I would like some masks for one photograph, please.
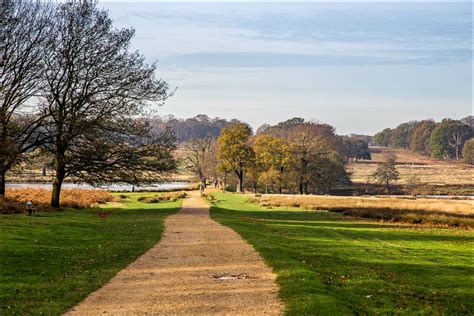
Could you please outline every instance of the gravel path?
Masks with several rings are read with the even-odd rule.
[[[179,315],[217,314],[224,315],[278,315],[282,313],[282,305],[278,298],[278,287],[275,282],[275,276],[256,251],[232,230],[212,220],[209,215],[209,208],[200,197],[198,192],[190,192],[190,196],[184,200],[182,209],[176,214],[168,217],[165,222],[165,230],[161,241],[150,250],[115,276],[109,283],[90,295],[85,300],[65,315],[162,315],[166,314]]]

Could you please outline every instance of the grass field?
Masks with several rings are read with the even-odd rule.
[[[30,217],[23,214],[7,215],[0,215],[0,315],[21,315],[58,315],[82,300],[85,296],[105,283],[119,271],[154,245],[160,238],[162,233],[164,218],[180,209],[180,201],[172,202],[148,204],[138,202],[137,198],[154,195],[145,193],[130,193],[128,198],[121,201],[112,203],[100,209],[73,210],[69,209],[59,212],[42,212],[38,215]]]
[[[211,214],[214,219],[234,229],[260,252],[277,274],[277,280],[281,288],[280,295],[285,304],[287,315],[402,314],[435,315],[474,314],[473,286],[474,274],[473,250],[474,234],[472,230],[415,227],[404,225],[387,225],[367,220],[347,218],[340,214],[321,211],[297,210],[289,208],[275,208],[270,210],[247,202],[248,196],[226,193],[215,193]]]
[[[413,176],[417,177],[421,184],[442,185],[474,186],[473,180],[474,176],[474,166],[460,163],[453,161],[447,162],[434,159],[407,150],[399,149],[376,148],[375,150],[380,152],[372,153],[372,161],[361,161],[349,165],[349,170],[352,174],[351,180],[355,183],[365,183],[373,181],[369,179],[371,174],[376,170],[376,162],[384,161],[384,155],[389,154],[395,154],[397,157],[396,162],[398,163],[397,168],[400,174],[400,180],[396,183],[401,184],[407,184]]]
[[[329,210],[353,216],[378,219],[386,221],[397,222],[406,222],[416,224],[459,226],[474,228],[474,201],[468,200],[425,199],[421,198],[380,196],[376,197],[350,197],[315,195],[272,195],[257,195],[248,201],[267,207],[295,207],[312,210]]]

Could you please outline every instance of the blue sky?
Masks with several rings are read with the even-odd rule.
[[[189,117],[200,113],[227,118],[237,118],[248,122],[255,128],[264,123],[272,124],[296,116],[333,125],[339,133],[373,133],[387,126],[394,126],[405,121],[432,118],[438,120],[445,117],[459,118],[472,114],[472,6],[470,2],[458,3],[403,3],[397,2],[375,3],[206,3],[134,2],[115,1],[100,3],[108,10],[117,27],[134,27],[137,31],[132,47],[141,51],[150,62],[158,60],[158,75],[178,90],[157,112],[162,115],[172,114],[181,117]]]

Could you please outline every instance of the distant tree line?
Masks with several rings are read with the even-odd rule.
[[[61,187],[66,176],[95,185],[113,182],[125,182],[135,184],[160,180],[165,172],[174,171],[176,164],[171,151],[175,148],[175,137],[167,130],[153,134],[151,122],[145,118],[148,104],[160,104],[171,95],[167,83],[155,77],[155,64],[147,65],[139,52],[130,50],[130,43],[134,35],[134,29],[115,29],[106,11],[98,8],[96,1],[70,1],[62,3],[34,0],[0,0],[0,197],[5,194],[6,172],[26,159],[34,151],[42,153],[52,160],[55,172],[51,202],[52,207],[59,207]]]
[[[223,128],[233,124],[242,123],[236,119],[228,120],[217,117],[215,118],[211,118],[204,114],[200,114],[193,117],[185,119],[177,118],[173,115],[162,117],[155,117],[151,119],[151,123],[154,129],[158,131],[162,131],[170,128],[175,134],[178,142],[186,142],[195,139],[217,138],[220,134]]]
[[[408,149],[426,155],[439,159],[453,159],[458,160],[462,159],[466,163],[473,163],[472,155],[473,149],[473,141],[471,140],[474,135],[473,122],[473,117],[471,116],[460,120],[445,119],[440,122],[436,122],[432,120],[417,121],[413,121],[401,124],[393,129],[387,128],[374,135],[372,141],[375,145],[388,147]]]
[[[188,168],[201,179],[220,179],[225,187],[230,183],[235,183],[235,191],[240,192],[246,188],[255,192],[278,193],[298,193],[302,194],[317,193],[326,193],[337,186],[350,184],[349,175],[346,169],[347,164],[350,160],[365,159],[370,159],[370,153],[368,149],[368,141],[362,137],[336,135],[333,127],[329,125],[308,122],[301,118],[293,118],[273,126],[265,125],[258,129],[255,135],[248,124],[235,122],[223,128],[218,138],[195,138],[186,143],[184,155]]]

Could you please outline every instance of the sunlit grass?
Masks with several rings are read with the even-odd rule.
[[[277,280],[281,288],[280,295],[286,306],[286,313],[290,315],[395,314],[444,315],[467,314],[474,312],[473,295],[474,250],[472,246],[474,234],[471,230],[388,225],[365,219],[350,219],[340,214],[323,211],[301,210],[290,207],[276,207],[272,209],[249,203],[244,195],[216,193],[211,213],[213,218],[235,230],[257,249],[277,274]]]
[[[153,246],[161,237],[164,219],[179,209],[181,201],[152,204],[141,203],[137,201],[138,194],[126,194],[127,198],[120,205],[115,201],[99,209],[67,210],[56,212],[41,212],[36,216],[29,217],[23,214],[11,215],[0,215],[0,314],[35,315],[41,314],[58,315],[79,302],[89,293],[100,287],[124,267]]]

